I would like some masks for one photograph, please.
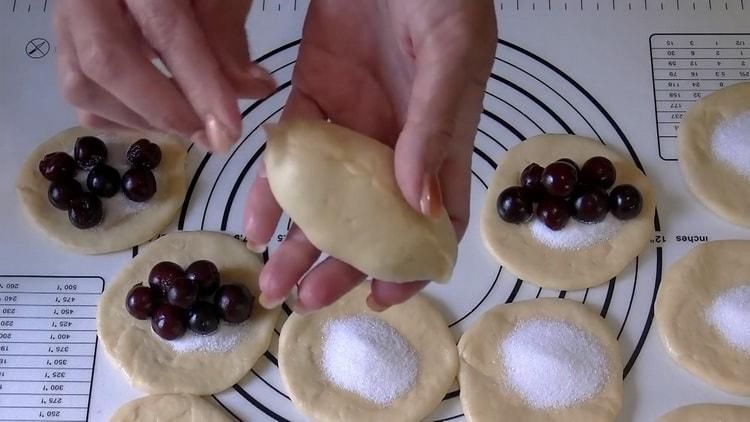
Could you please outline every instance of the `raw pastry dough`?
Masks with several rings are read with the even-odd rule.
[[[129,402],[120,407],[108,421],[112,422],[232,422],[231,418],[224,412],[201,397],[183,394],[170,394],[166,395],[155,395],[143,397]]]
[[[214,394],[231,386],[242,378],[268,348],[280,309],[267,310],[256,304],[251,313],[249,334],[228,352],[191,352],[177,353],[153,333],[148,320],[137,320],[128,313],[124,306],[126,294],[134,284],[147,281],[148,274],[153,266],[160,261],[172,261],[184,267],[199,259],[207,259],[215,263],[221,272],[222,282],[244,283],[257,299],[259,292],[257,278],[262,266],[257,256],[248,250],[243,243],[225,234],[206,232],[179,232],[169,234],[145,246],[137,257],[127,264],[107,287],[100,300],[97,313],[97,326],[99,338],[105,349],[116,365],[122,369],[133,386],[150,393],[186,393],[202,395]]]
[[[622,359],[617,340],[602,318],[581,304],[564,299],[546,298],[496,306],[488,311],[464,333],[458,344],[460,367],[459,373],[460,397],[467,421],[496,421],[501,414],[503,420],[531,422],[540,421],[556,422],[571,421],[581,422],[614,420],[622,406]],[[543,317],[561,319],[587,332],[599,341],[607,356],[609,368],[609,377],[598,393],[577,406],[560,409],[534,409],[529,407],[520,396],[509,388],[501,375],[503,371],[498,354],[498,346],[504,337],[512,331],[518,321]]]
[[[440,402],[454,381],[458,368],[458,360],[453,336],[440,312],[423,295],[417,295],[403,304],[392,307],[381,313],[374,313],[365,306],[365,300],[369,292],[369,286],[363,283],[338,301],[318,312],[303,316],[295,313],[288,318],[282,329],[279,342],[279,366],[282,378],[293,402],[301,412],[316,421],[418,421],[426,417]],[[352,314],[362,314],[380,318],[394,328],[408,341],[419,357],[418,375],[412,388],[391,403],[389,407],[382,408],[351,393],[330,384],[322,374],[319,364],[321,360],[321,335],[325,321]]]
[[[712,404],[693,404],[675,409],[661,416],[657,422],[747,422],[750,418],[750,407],[734,405]]]
[[[592,287],[607,281],[616,276],[646,247],[653,232],[655,205],[652,187],[645,175],[630,162],[597,141],[572,135],[542,135],[524,141],[507,152],[499,163],[488,190],[480,220],[480,230],[484,245],[497,261],[519,277],[545,288],[560,290],[571,290]],[[534,162],[543,166],[566,156],[581,164],[593,156],[603,156],[609,158],[616,168],[617,178],[615,185],[630,184],[638,188],[643,197],[642,213],[634,219],[628,221],[609,239],[581,250],[551,249],[533,237],[528,224],[513,224],[503,221],[497,213],[496,202],[501,191],[510,186],[518,185],[520,174],[525,167]]]
[[[34,149],[21,168],[16,185],[16,190],[25,213],[33,224],[62,246],[77,252],[89,254],[107,253],[124,249],[146,242],[155,236],[172,221],[183,202],[186,189],[186,146],[177,138],[166,134],[129,132],[107,133],[97,130],[80,127],[73,127],[58,133]],[[38,169],[39,162],[46,154],[58,151],[72,153],[77,137],[89,135],[116,140],[128,146],[137,140],[144,137],[159,145],[162,151],[162,161],[153,171],[157,184],[156,194],[149,201],[142,203],[144,208],[127,215],[117,221],[109,221],[106,213],[100,226],[91,229],[83,230],[74,227],[69,221],[67,212],[56,209],[48,201],[48,190],[50,182],[41,175]],[[109,165],[113,165],[112,152],[110,147]],[[114,199],[103,198],[103,204]],[[127,147],[121,149],[126,152]],[[116,195],[124,195],[120,192]]]
[[[725,163],[717,159],[712,152],[712,136],[717,125],[746,111],[750,111],[750,83],[740,83],[723,89],[705,97],[691,106],[680,123],[678,134],[679,162],[685,182],[690,191],[707,207],[721,217],[734,224],[750,227],[750,215],[747,211],[750,207],[750,181]]]
[[[705,313],[717,295],[728,289],[750,282],[750,241],[731,240],[710,242],[696,247],[672,266],[667,272],[661,284],[656,302],[655,317],[661,339],[668,354],[681,366],[715,387],[734,394],[750,396],[750,353],[745,353],[731,346],[717,330],[706,320]]]
[[[277,201],[317,248],[353,266],[376,279],[395,282],[419,280],[449,281],[456,260],[457,244],[455,232],[447,214],[444,209],[439,219],[432,220],[413,210],[403,197],[394,177],[393,152],[388,146],[343,127],[321,121],[295,120],[266,127],[269,137],[265,159],[270,186]]]

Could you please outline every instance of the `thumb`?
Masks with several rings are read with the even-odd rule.
[[[439,40],[440,46],[435,45],[438,39],[429,37],[422,45],[415,49],[415,76],[409,99],[405,123],[396,143],[394,167],[397,182],[405,198],[414,209],[428,217],[435,218],[439,216],[443,208],[439,177],[440,169],[445,158],[451,149],[462,92],[467,84],[467,77],[460,68],[463,54],[459,45],[450,46],[451,41]]]

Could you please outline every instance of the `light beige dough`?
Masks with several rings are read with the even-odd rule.
[[[488,311],[464,333],[458,344],[460,367],[459,373],[460,399],[468,422],[497,421],[500,414],[503,420],[531,422],[571,422],[614,421],[622,406],[622,361],[620,349],[614,334],[601,317],[582,304],[564,299],[546,298],[496,306]],[[549,318],[563,320],[588,333],[600,343],[607,356],[609,377],[596,395],[575,406],[561,409],[531,409],[519,395],[510,389],[504,377],[504,370],[498,354],[498,346],[520,321],[538,318]]]
[[[750,277],[750,241],[733,240],[710,242],[696,247],[672,266],[667,272],[660,286],[655,309],[655,318],[662,342],[668,354],[676,363],[715,387],[733,394],[750,396],[750,353],[743,352],[731,346],[717,329],[710,325],[705,316],[706,311],[711,305],[716,296],[733,287],[748,283]]]
[[[520,278],[548,289],[565,290],[583,289],[601,284],[618,275],[648,244],[654,229],[655,200],[651,184],[643,173],[631,162],[595,140],[571,135],[541,135],[524,141],[504,154],[490,183],[480,219],[480,231],[485,247],[496,260]],[[540,242],[533,236],[528,223],[513,224],[503,221],[497,213],[496,205],[497,197],[505,188],[519,184],[520,174],[526,166],[535,162],[541,166],[545,166],[561,158],[570,158],[580,165],[593,156],[603,156],[611,160],[616,169],[617,177],[615,185],[630,184],[637,188],[643,196],[643,207],[640,215],[622,225],[612,237],[580,250],[553,249]]]
[[[162,261],[172,261],[184,267],[197,260],[206,259],[215,263],[219,269],[223,283],[243,283],[257,299],[259,292],[257,277],[262,267],[259,258],[247,249],[243,243],[228,235],[208,232],[179,232],[169,234],[145,246],[138,255],[124,267],[112,282],[108,284],[98,304],[97,317],[97,330],[104,349],[113,361],[124,373],[134,387],[150,393],[185,393],[203,395],[218,393],[233,385],[247,374],[260,356],[267,350],[280,309],[267,310],[256,304],[249,319],[250,326],[248,334],[227,352],[175,352],[164,340],[157,337],[152,331],[149,320],[137,320],[128,313],[125,307],[126,294],[134,284],[141,282],[147,283],[148,274],[155,264]]]
[[[734,405],[712,404],[693,404],[675,409],[661,416],[657,422],[745,422],[750,421],[750,407]]]
[[[201,397],[184,394],[168,394],[147,396],[131,401],[121,406],[108,421],[112,422],[232,422],[233,420],[228,414]]]
[[[454,339],[443,316],[425,296],[417,295],[403,304],[392,307],[381,313],[374,313],[364,304],[369,291],[369,286],[364,283],[338,301],[318,312],[303,316],[295,313],[288,318],[282,329],[279,342],[279,366],[282,379],[293,403],[303,414],[316,421],[421,421],[438,405],[454,381],[458,368],[458,361]],[[419,359],[417,377],[412,387],[386,407],[380,407],[362,398],[356,394],[337,387],[328,382],[320,370],[322,333],[325,322],[347,315],[366,315],[379,318],[394,328],[411,345]]]
[[[183,202],[186,190],[186,146],[177,138],[166,134],[143,132],[108,132],[80,127],[72,127],[56,134],[33,150],[22,166],[16,184],[16,191],[26,215],[32,223],[61,246],[79,253],[98,254],[122,250],[145,242],[153,238],[173,220]],[[119,216],[105,215],[101,225],[85,230],[76,228],[70,223],[67,212],[55,208],[48,202],[48,190],[50,182],[42,176],[38,169],[39,163],[46,154],[59,151],[72,153],[77,137],[93,135],[104,139],[108,144],[109,153],[108,164],[118,167],[115,161],[126,163],[125,153],[130,145],[142,137],[159,145],[162,151],[162,161],[153,171],[157,184],[156,194],[148,201],[140,204],[137,209]],[[114,202],[115,198],[101,198],[106,210],[108,200]],[[125,204],[127,200],[120,192],[115,196]],[[123,157],[112,157],[115,150]],[[117,148],[113,148],[112,143],[116,143]]]
[[[750,215],[747,211],[750,207],[750,181],[728,165],[715,157],[712,151],[712,137],[715,129],[722,122],[750,110],[750,83],[740,83],[723,89],[705,97],[691,106],[681,121],[678,130],[678,141],[679,163],[687,187],[705,206],[724,219],[734,224],[750,227]]]
[[[395,178],[392,149],[370,138],[332,123],[308,120],[294,120],[266,127],[269,137],[265,159],[269,183],[277,201],[317,248],[353,266],[368,275],[385,281],[400,282],[419,280],[449,281],[457,255],[457,242],[455,232],[445,209],[437,220],[432,220],[413,210],[403,197]]]

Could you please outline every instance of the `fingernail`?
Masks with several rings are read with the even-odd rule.
[[[423,181],[422,194],[420,200],[420,209],[423,214],[431,218],[439,218],[443,206],[442,201],[442,196],[439,182],[436,176],[428,174],[424,176]]]
[[[190,140],[192,143],[200,145],[207,148],[209,147],[209,143],[208,139],[204,130],[200,130],[191,135]]]
[[[269,299],[263,292],[259,296],[258,300],[262,307],[266,309],[272,309],[276,308],[282,304],[287,299],[284,297],[274,300]]]
[[[265,69],[256,65],[252,65],[249,71],[250,76],[261,81],[268,86],[272,88],[276,88],[276,83],[271,74]]]
[[[258,254],[262,254],[266,250],[267,246],[265,243],[261,243],[253,241],[250,238],[246,239],[246,247],[251,251]]]
[[[291,306],[291,309],[296,313],[303,315],[310,313],[310,310],[306,308],[304,304],[302,303],[300,299],[296,299]]]
[[[214,150],[221,153],[227,152],[235,140],[230,135],[229,129],[212,114],[208,114],[205,121],[207,137]]]
[[[373,311],[376,312],[382,312],[388,309],[390,307],[379,304],[372,295],[368,295],[366,299],[366,303],[369,308]]]

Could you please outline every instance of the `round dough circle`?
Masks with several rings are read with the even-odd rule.
[[[38,169],[39,163],[46,154],[59,151],[66,152],[72,151],[78,137],[89,135],[104,137],[104,131],[79,127],[73,127],[58,133],[34,149],[22,166],[16,184],[16,191],[26,215],[34,225],[62,246],[76,252],[88,254],[101,254],[125,249],[148,241],[154,237],[172,221],[182,205],[186,190],[186,148],[178,137],[158,133],[128,132],[106,133],[106,137],[129,145],[141,138],[146,138],[159,145],[162,151],[162,161],[153,171],[157,184],[157,193],[145,204],[146,208],[133,213],[113,225],[83,230],[75,228],[69,221],[67,212],[56,209],[49,203],[47,194],[50,182],[42,176]],[[106,224],[106,216],[102,224]]]
[[[467,421],[497,421],[497,414],[510,421],[562,421],[610,421],[615,419],[622,405],[622,357],[617,340],[603,319],[584,305],[569,300],[554,298],[546,298],[496,306],[489,310],[463,334],[458,344],[460,367],[459,373],[460,397]],[[498,355],[498,345],[514,328],[517,322],[533,318],[550,318],[563,320],[587,332],[599,341],[608,358],[609,377],[597,394],[576,406],[560,409],[534,409],[529,407],[520,396],[508,387],[502,375],[502,364]]]
[[[750,355],[732,347],[724,338],[705,318],[705,312],[718,294],[750,281],[750,241],[731,240],[711,242],[698,246],[679,260],[667,271],[659,289],[655,310],[655,317],[661,339],[668,354],[682,367],[717,388],[738,395],[750,396]]]
[[[119,408],[110,418],[108,422],[151,422],[155,421],[182,422],[207,421],[214,422],[233,422],[232,418],[227,414],[201,397],[184,394],[167,394],[165,395],[155,395],[147,396],[130,401]]]
[[[712,150],[712,136],[717,125],[746,111],[750,111],[750,83],[739,83],[713,93],[696,102],[686,113],[680,123],[678,131],[678,153],[680,167],[687,187],[705,206],[722,218],[734,224],[750,227],[750,215],[747,211],[750,206],[750,181],[728,165],[714,157]]]
[[[363,283],[333,304],[318,312],[304,316],[294,313],[287,320],[282,329],[279,342],[279,367],[282,379],[290,395],[292,401],[301,412],[316,421],[381,421],[385,420],[418,421],[427,416],[440,402],[454,381],[458,368],[458,359],[454,339],[443,316],[426,297],[418,294],[403,304],[392,307],[381,313],[372,312],[364,305],[370,287]],[[389,324],[405,338],[419,357],[419,370],[413,387],[386,407],[381,408],[355,394],[339,388],[329,383],[320,370],[322,331],[326,321],[346,315],[356,314],[374,316]]]
[[[480,230],[484,245],[500,264],[506,267],[520,278],[548,289],[565,290],[583,289],[601,284],[618,275],[648,244],[654,229],[655,200],[652,187],[645,175],[630,162],[597,141],[573,135],[541,135],[527,140],[514,147],[504,154],[490,183],[480,219]],[[616,169],[617,175],[616,185],[630,184],[638,188],[643,197],[643,207],[640,215],[621,226],[612,238],[579,250],[564,250],[547,247],[533,236],[528,224],[512,224],[501,220],[496,209],[496,200],[500,193],[508,187],[518,185],[520,174],[525,167],[534,162],[544,166],[566,156],[581,164],[593,156],[604,156],[611,160]]]
[[[750,420],[750,407],[734,405],[714,404],[694,404],[677,408],[659,417],[658,422],[705,422],[709,421],[732,422],[745,422]]]
[[[442,208],[438,218],[431,219],[417,212],[408,204],[396,182],[393,150],[386,145],[349,129],[328,122],[298,119],[267,126],[268,146],[265,156],[269,183],[276,200],[317,248],[351,265],[373,278],[393,282],[406,282],[416,280],[433,280],[446,283],[450,278],[457,258],[457,243],[455,230],[446,211]]]
[[[203,395],[213,394],[225,390],[240,380],[252,367],[260,356],[268,349],[280,309],[267,310],[255,303],[250,319],[250,332],[228,352],[175,352],[152,332],[149,320],[137,320],[128,313],[124,305],[127,292],[135,284],[146,281],[151,268],[160,261],[172,261],[184,267],[197,260],[207,259],[215,263],[221,272],[222,282],[242,283],[247,286],[255,297],[260,296],[257,277],[263,265],[256,255],[247,249],[243,243],[228,235],[208,232],[179,232],[169,234],[145,246],[135,258],[127,264],[107,287],[100,300],[97,311],[97,331],[104,348],[116,365],[122,369],[132,386],[150,393],[185,393]]]

